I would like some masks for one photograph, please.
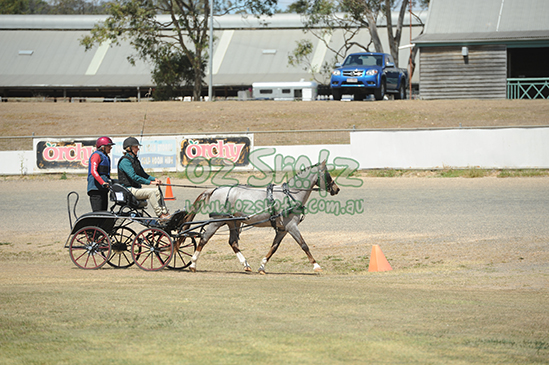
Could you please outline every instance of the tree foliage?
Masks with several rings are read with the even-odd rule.
[[[104,2],[100,0],[53,0],[49,2],[42,0],[0,0],[0,13],[3,14],[103,14],[105,10]]]
[[[29,7],[29,0],[0,0],[0,14],[27,14]]]
[[[100,0],[51,0],[50,3],[50,13],[53,14],[104,14],[106,11],[105,3]]]
[[[186,85],[191,85],[194,80],[194,76],[192,66],[188,58],[181,53],[174,53],[167,49],[160,49],[152,73],[153,82],[157,85],[152,94],[153,100],[169,100],[175,97],[182,95],[182,87]]]
[[[87,50],[100,43],[109,41],[116,46],[122,40],[128,40],[136,52],[136,57],[152,63],[158,71],[166,60],[165,55],[171,55],[176,58],[182,55],[189,61],[192,80],[186,74],[180,79],[192,83],[194,100],[199,100],[203,84],[204,69],[208,59],[207,50],[208,46],[210,9],[209,0],[119,0],[108,3],[108,10],[109,16],[105,21],[95,25],[90,34],[80,41]],[[220,15],[230,13],[263,14],[272,14],[278,0],[244,0],[222,1],[214,1],[214,14]],[[187,68],[177,68],[182,72],[186,72]],[[134,62],[135,58],[131,57],[129,62]],[[161,18],[160,14],[166,15]]]
[[[321,65],[313,64],[313,60],[312,58],[314,50],[314,44],[309,40],[302,40],[296,41],[296,47],[288,56],[288,62],[291,66],[300,67],[311,74],[315,81],[321,84],[325,84],[329,81],[328,79],[333,66],[326,62]]]
[[[312,73],[314,78],[318,79],[314,72],[319,72],[324,80],[328,78],[331,70],[336,62],[341,62],[353,47],[357,47],[365,51],[385,52],[377,28],[377,21],[380,16],[385,18],[387,22],[388,43],[390,49],[386,52],[391,54],[398,66],[399,54],[399,49],[405,16],[408,10],[410,0],[299,0],[291,5],[288,9],[295,10],[303,15],[304,31],[312,34],[330,50],[335,54],[333,62],[327,62],[321,67],[310,65],[313,51],[312,42],[310,47],[303,47],[305,41],[299,41],[293,52],[288,56],[289,65],[302,65]],[[336,29],[342,31],[344,42],[335,46],[329,42],[330,37]],[[370,41],[367,45],[357,41],[358,33],[366,28],[370,34]],[[428,6],[429,0],[411,0],[415,5],[423,7]],[[392,21],[392,13],[393,9],[398,9],[399,16],[395,25]],[[413,61],[416,51],[411,56]]]

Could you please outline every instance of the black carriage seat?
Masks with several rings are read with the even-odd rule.
[[[137,199],[127,188],[122,185],[118,183],[114,183],[111,185],[110,198],[115,204],[111,210],[116,206],[121,206],[121,209],[125,207],[129,207],[131,209],[140,210],[144,209],[147,205],[147,201]]]
[[[86,213],[80,216],[75,223],[75,224],[71,231],[71,235],[75,233],[82,228],[90,226],[91,227],[98,227],[104,230],[107,234],[111,233],[117,219],[116,215],[111,212],[103,211],[99,211],[93,212]]]

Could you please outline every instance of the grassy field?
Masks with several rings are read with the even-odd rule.
[[[10,274],[11,282],[2,284],[0,304],[2,364],[235,364],[239,363],[290,364],[396,364],[498,364],[502,363],[547,364],[549,353],[547,306],[547,291],[525,287],[513,288],[515,279],[503,275],[497,267],[478,269],[441,264],[434,268],[419,267],[381,273],[361,273],[350,275],[314,275],[307,272],[293,272],[263,276],[232,271],[203,270],[197,273],[167,271],[151,273],[132,268],[125,270],[106,269],[90,272],[73,268],[66,257],[55,251],[38,256],[28,253],[2,260],[1,275]]]

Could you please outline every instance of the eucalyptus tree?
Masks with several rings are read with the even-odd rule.
[[[81,44],[85,46],[87,50],[100,43],[109,42],[113,45],[117,45],[122,39],[128,41],[137,53],[127,58],[131,63],[135,63],[136,57],[152,63],[156,71],[163,70],[166,62],[174,62],[184,56],[188,61],[190,68],[181,67],[182,72],[190,72],[192,75],[182,75],[181,80],[191,80],[194,100],[199,100],[203,84],[204,72],[208,57],[209,22],[211,13],[218,15],[233,13],[260,15],[262,14],[271,15],[276,8],[277,0],[219,0],[213,1],[214,9],[210,9],[210,0],[117,0],[107,3],[107,9],[108,18],[94,26],[90,34],[81,39]],[[175,67],[168,68],[173,71]]]

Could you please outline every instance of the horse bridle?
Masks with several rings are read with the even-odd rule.
[[[325,170],[324,175],[324,181],[326,185],[326,191],[332,191],[332,188],[335,183],[335,181],[333,180],[327,170],[326,172]]]

